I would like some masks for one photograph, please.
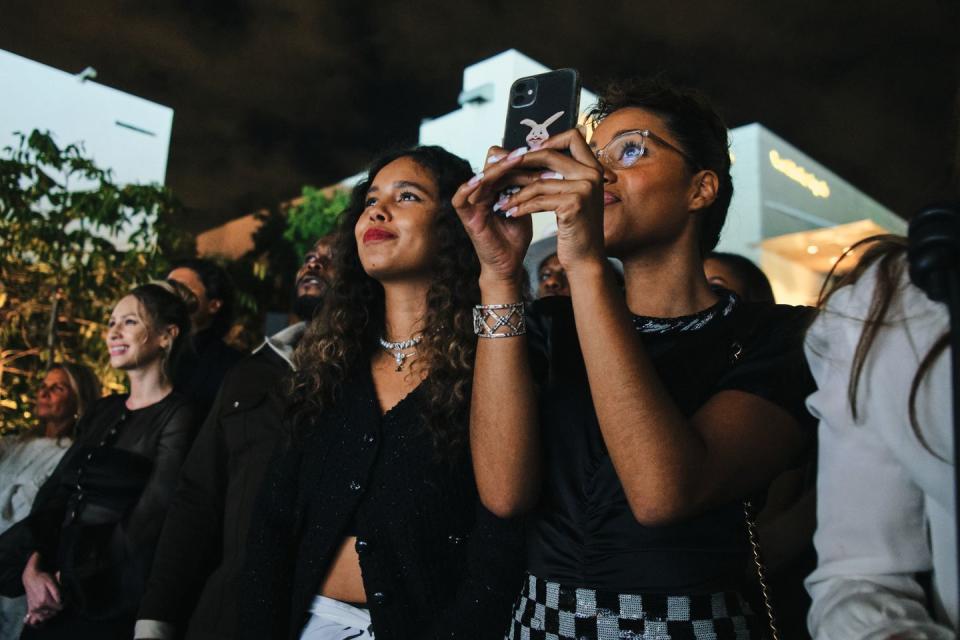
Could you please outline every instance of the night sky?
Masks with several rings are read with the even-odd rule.
[[[97,82],[170,106],[175,110],[167,183],[188,207],[186,226],[195,232],[298,195],[302,184],[325,185],[357,172],[380,148],[416,142],[420,120],[456,110],[463,67],[512,47],[550,67],[577,67],[586,86],[596,92],[607,80],[626,75],[664,72],[670,79],[702,88],[716,101],[731,127],[757,120],[905,218],[927,200],[952,194],[957,187],[960,44],[960,2],[916,0],[745,2],[512,2],[253,0],[0,0],[0,48],[75,74],[90,65],[98,71]]]

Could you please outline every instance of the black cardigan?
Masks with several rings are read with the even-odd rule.
[[[457,462],[438,460],[423,422],[421,386],[382,416],[369,371],[365,368],[343,384],[346,391],[337,405],[314,418],[313,423],[274,459],[260,494],[251,527],[245,583],[241,585],[242,638],[297,638],[309,616],[309,607],[344,537],[354,534],[375,635],[378,640],[401,638],[501,638],[509,623],[512,601],[520,587],[522,571],[522,542],[519,524],[497,518],[480,505],[466,449]]]

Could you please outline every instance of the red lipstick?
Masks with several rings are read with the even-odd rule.
[[[397,236],[380,228],[369,228],[363,235],[362,239],[364,243],[376,242],[393,239]]]

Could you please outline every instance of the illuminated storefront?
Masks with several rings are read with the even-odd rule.
[[[770,279],[778,301],[791,303],[811,303],[815,300],[825,276],[842,253],[859,239],[879,233],[906,233],[906,222],[817,162],[759,124],[751,124],[731,130],[732,170],[735,192],[718,250],[739,253],[751,258],[761,266]]]

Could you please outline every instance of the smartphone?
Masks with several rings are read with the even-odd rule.
[[[549,137],[560,133],[576,126],[579,114],[580,78],[576,70],[567,68],[517,79],[512,85],[509,92],[503,147],[510,150],[525,146],[532,150],[539,148]]]

